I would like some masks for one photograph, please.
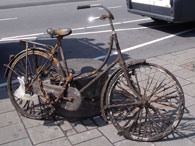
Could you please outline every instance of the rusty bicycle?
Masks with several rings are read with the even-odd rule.
[[[8,78],[7,83],[8,94],[13,105],[20,114],[26,117],[36,119],[47,119],[55,110],[56,106],[61,106],[67,111],[74,111],[78,109],[83,99],[82,95],[84,91],[92,85],[96,80],[100,78],[117,64],[119,67],[108,78],[103,87],[100,100],[101,114],[104,120],[106,121],[110,120],[117,130],[124,136],[129,139],[140,141],[155,141],[163,138],[173,132],[180,122],[184,112],[184,94],[180,84],[173,74],[161,66],[150,63],[147,63],[145,59],[125,61],[121,52],[116,32],[113,23],[114,17],[110,10],[100,4],[90,5],[78,6],[78,9],[96,8],[97,7],[103,8],[107,13],[99,17],[93,19],[108,20],[111,28],[110,45],[106,56],[100,66],[88,74],[74,75],[65,58],[63,52],[62,43],[63,37],[68,36],[72,32],[70,28],[62,29],[57,29],[51,28],[46,31],[52,37],[58,38],[55,46],[48,45],[32,41],[20,41],[21,44],[26,46],[26,49],[25,49],[16,55],[11,57],[8,65],[7,66],[6,74]],[[103,69],[111,55],[114,43],[116,47],[118,57],[105,69]],[[80,89],[77,86],[76,81],[90,77],[95,76],[92,80]],[[59,52],[62,60],[61,63],[57,57],[56,57]]]

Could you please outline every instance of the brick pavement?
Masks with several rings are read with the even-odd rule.
[[[195,68],[193,67],[193,63],[195,60],[195,48],[190,49],[186,49],[185,51],[181,51],[151,58],[146,60],[149,62],[152,62],[163,66],[173,73],[177,78],[181,84],[183,88],[185,96],[186,103],[186,107],[184,116],[182,121],[176,130],[174,134],[172,134],[160,141],[156,142],[146,142],[148,143],[137,142],[125,139],[123,136],[119,136],[116,131],[112,124],[107,124],[103,121],[101,117],[95,117],[89,118],[85,120],[80,120],[72,122],[67,121],[62,119],[55,121],[51,120],[47,121],[41,121],[33,120],[22,117],[18,115],[14,108],[11,104],[8,98],[6,88],[0,88],[0,145],[3,146],[67,146],[99,146],[103,145],[108,146],[163,146],[185,146],[195,146]]]

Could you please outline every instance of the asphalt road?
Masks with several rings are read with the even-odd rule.
[[[153,22],[150,18],[140,16],[128,13],[125,0],[95,0],[87,1],[81,0],[52,3],[43,4],[46,0],[39,0],[40,4],[32,5],[20,3],[20,6],[10,2],[11,7],[5,7],[8,4],[4,3],[4,7],[4,8],[0,8],[0,31],[1,29],[0,38],[0,84],[5,86],[6,79],[3,75],[5,69],[2,65],[8,63],[8,56],[11,54],[15,54],[25,48],[17,43],[21,39],[35,40],[44,43],[55,44],[55,40],[49,38],[47,34],[45,33],[47,28],[73,28],[73,34],[65,38],[63,42],[65,54],[67,58],[100,58],[105,55],[108,47],[109,38],[110,32],[108,32],[109,28],[106,21],[104,22],[100,21],[88,22],[88,17],[93,16],[99,16],[105,12],[101,9],[95,9],[81,10],[79,11],[76,9],[78,5],[101,3],[110,9],[113,13],[115,17],[114,23],[116,23],[115,27],[118,33],[119,41],[124,54],[125,59],[134,58],[148,58],[159,55],[165,54],[195,47],[195,31],[193,30],[194,26],[192,23],[182,24],[163,24]],[[48,3],[51,0],[47,0]]]

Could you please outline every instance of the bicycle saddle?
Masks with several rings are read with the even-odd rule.
[[[47,33],[53,38],[54,37],[59,37],[57,36],[62,37],[63,37],[71,34],[72,32],[73,31],[69,28],[62,28],[64,29],[60,28],[58,29],[50,28],[48,30],[47,28]]]

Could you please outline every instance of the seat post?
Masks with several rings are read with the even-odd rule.
[[[60,52],[63,64],[64,64],[66,77],[68,77],[69,74],[68,67],[65,56],[64,55],[62,45],[63,36],[58,36],[57,39],[58,41],[56,45],[60,48]]]

